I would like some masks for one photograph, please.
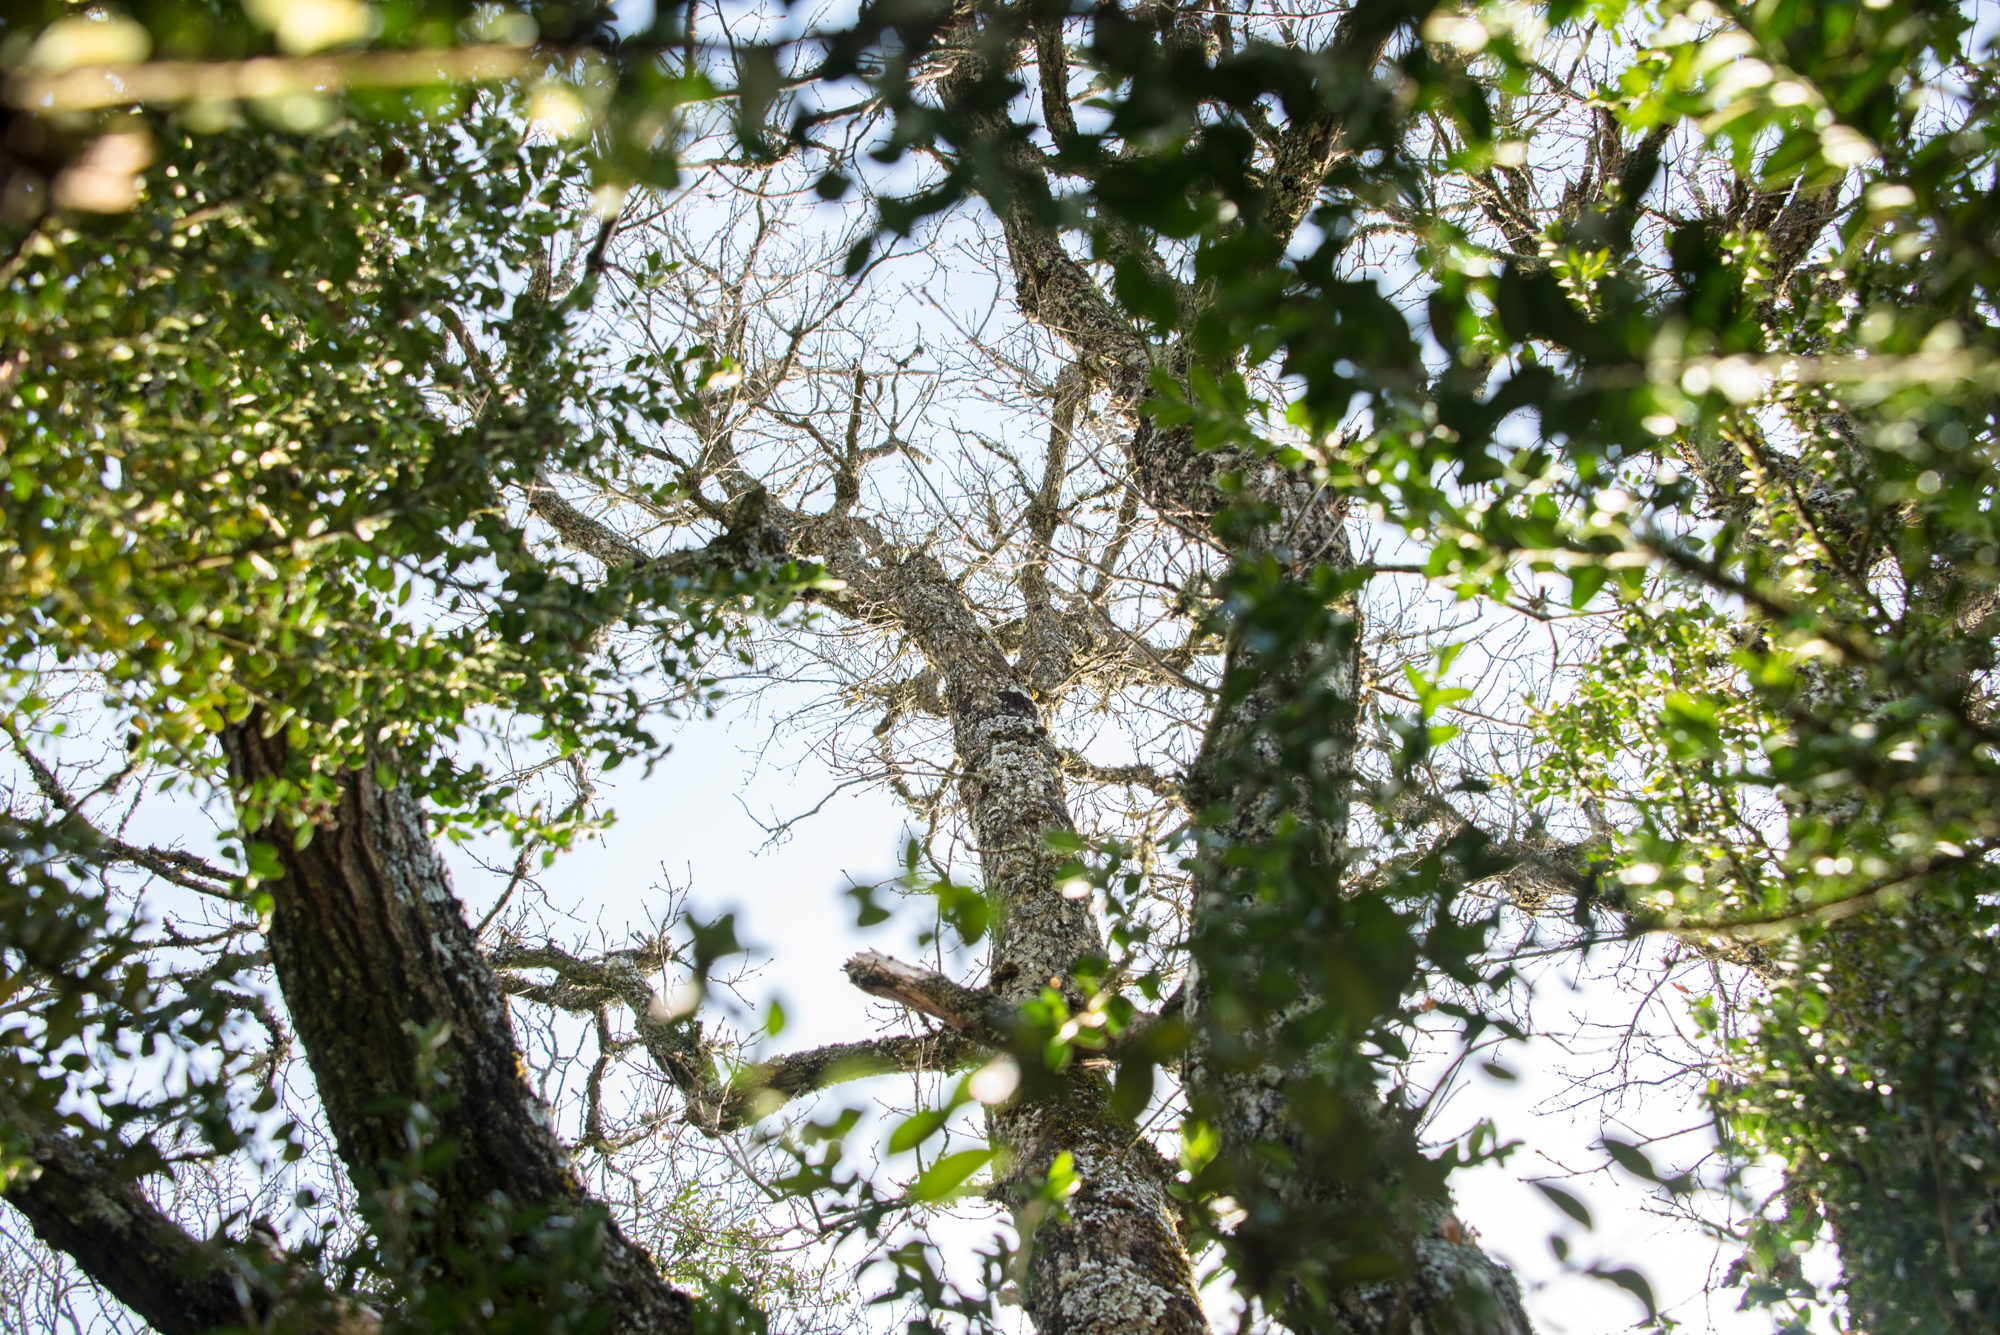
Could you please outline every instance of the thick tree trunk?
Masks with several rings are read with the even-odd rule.
[[[1331,1294],[1329,1315],[1340,1329],[1359,1335],[1414,1329],[1455,1329],[1486,1335],[1526,1335],[1530,1331],[1512,1275],[1478,1248],[1442,1205],[1437,1207],[1410,1242],[1402,1281],[1340,1289]],[[1319,561],[1350,569],[1353,561],[1340,512],[1304,478],[1221,453],[1198,453],[1188,430],[1159,430],[1149,418],[1135,421],[1129,454],[1143,494],[1154,511],[1198,531],[1211,525],[1223,503],[1214,479],[1228,468],[1251,471],[1252,494],[1275,505],[1278,517],[1258,545],[1274,548],[1289,567],[1302,573]],[[1208,1003],[1210,990],[1197,969],[1185,994],[1196,1043],[1184,1070],[1191,1096],[1218,1109],[1224,1151],[1255,1160],[1254,1145],[1282,1146],[1296,1140],[1282,1091],[1287,1072],[1269,1070],[1244,1071],[1211,1059],[1211,1046],[1219,1036]],[[1293,674],[1304,671],[1327,673],[1333,697],[1359,707],[1359,615],[1349,608],[1354,627],[1338,662],[1329,661],[1332,645],[1301,649],[1254,692],[1212,723],[1191,788],[1253,734],[1258,721],[1302,684]],[[1034,315],[1059,310],[1059,330],[1100,327],[1111,310],[1097,291],[1072,285],[1082,274],[1045,234],[1036,239],[1018,219],[1008,236],[1017,264],[1038,275],[1031,287],[1044,306]],[[1210,833],[1224,843],[1255,841],[1265,836],[1278,812],[1269,809],[1269,794],[1219,789],[1212,783],[1190,797],[1194,810],[1217,801],[1236,813],[1230,826]],[[1275,1195],[1326,1204],[1338,1198],[1336,1186],[1304,1175],[1273,1172],[1268,1185]],[[1196,935],[1214,914],[1231,912],[1228,888],[1198,874],[1194,898]],[[1322,761],[1329,775],[1350,776],[1354,764],[1352,724]],[[1327,817],[1323,834],[1331,844],[1345,838],[1345,818]],[[1128,374],[1119,393],[1129,402],[1140,397],[1140,377]],[[1227,1034],[1230,1045],[1258,1046],[1259,1034]],[[1118,340],[1099,338],[1088,355],[1099,360]],[[1338,865],[1337,850],[1329,848],[1328,866]],[[1429,1323],[1421,1327],[1404,1324],[1420,1316]]]
[[[492,1207],[557,1207],[562,1214],[587,1202],[540,1105],[525,1082],[504,996],[480,952],[414,800],[402,789],[384,789],[367,772],[339,776],[339,801],[301,849],[282,827],[258,832],[277,852],[284,874],[268,886],[274,902],[268,936],[275,971],[342,1158],[358,1185],[382,1183],[410,1160],[407,1102],[418,1095],[419,1062],[434,1061],[441,1073],[438,1088],[422,1096],[456,1154],[424,1170],[424,1184],[435,1195],[432,1254],[443,1258],[455,1247],[478,1249],[477,1224]],[[649,1256],[604,1220],[603,1277],[614,1330],[632,1335],[681,1335],[691,1329],[691,1301],[662,1280]],[[286,773],[283,741],[261,735],[255,717],[223,735],[231,776],[239,790]]]
[[[1125,1120],[1111,1111],[1109,1086],[1101,1072],[1078,1063],[1053,1095],[1020,1098],[991,1111],[989,1125],[996,1147],[1008,1157],[1000,1182],[1023,1224],[1022,1245],[1032,1247],[1025,1307],[1042,1335],[1110,1335],[1139,1331],[1193,1335],[1206,1329],[1168,1184],[1169,1168]],[[1086,899],[1066,899],[1053,882],[1057,859],[1045,846],[1048,833],[1071,829],[1055,750],[1021,681],[1008,677],[958,685],[952,705],[966,800],[980,849],[986,889],[1002,909],[992,955],[992,985],[1007,1002],[1021,1004],[1053,985],[1077,1004],[1084,1000],[1070,972],[1080,957],[1101,954],[1104,945]],[[1066,1215],[1032,1224],[1035,1188],[1062,1153],[1070,1154],[1081,1188],[1066,1204]]]
[[[1227,810],[1228,818],[1205,832],[1210,854],[1196,864],[1192,932],[1197,940],[1254,906],[1255,885],[1232,885],[1227,851],[1269,842],[1285,817],[1302,819],[1321,841],[1320,860],[1330,878],[1341,875],[1355,773],[1356,724],[1361,703],[1362,623],[1358,596],[1337,605],[1325,641],[1289,648],[1280,662],[1257,657],[1239,643],[1232,647],[1224,675],[1253,670],[1257,686],[1213,717],[1189,779],[1192,809]],[[1194,963],[1185,996],[1193,1038],[1183,1071],[1191,1103],[1215,1115],[1223,1153],[1246,1165],[1262,1165],[1260,1187],[1278,1202],[1312,1208],[1337,1207],[1346,1192],[1338,1183],[1310,1169],[1312,1157],[1286,1102],[1283,1086],[1299,1072],[1233,1060],[1233,1054],[1267,1049],[1270,1035],[1233,1029],[1212,1007],[1214,988]],[[1357,1335],[1384,1335],[1407,1330],[1454,1330],[1479,1335],[1530,1335],[1514,1276],[1475,1245],[1443,1200],[1421,1208],[1403,1247],[1403,1274],[1395,1281],[1331,1289],[1327,1309],[1337,1329]],[[1277,518],[1251,543],[1269,551],[1298,579],[1319,563],[1350,571],[1355,563],[1340,506],[1297,475],[1275,470],[1250,478],[1250,496],[1272,506]],[[1207,525],[1219,514],[1224,496],[1213,484],[1217,471],[1241,462],[1196,451],[1191,431],[1162,431],[1143,419],[1134,431],[1132,453],[1151,505]],[[1277,779],[1279,742],[1262,732],[1266,720],[1303,696],[1311,698],[1328,734],[1314,749],[1315,774]],[[1362,1111],[1388,1135],[1407,1135],[1399,1109],[1373,1106]],[[1284,1150],[1294,1166],[1273,1170],[1267,1146]]]

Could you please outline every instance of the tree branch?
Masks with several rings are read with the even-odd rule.
[[[1317,200],[1327,171],[1337,156],[1348,115],[1346,108],[1321,107],[1282,129],[1269,175],[1270,188],[1261,221],[1280,247],[1287,245]],[[1358,4],[1343,14],[1323,55],[1345,71],[1356,87],[1366,85],[1401,20],[1386,26],[1381,22],[1384,7]]]
[[[258,1313],[247,1310],[222,1259],[151,1203],[132,1179],[67,1137],[37,1129],[30,1152],[34,1167],[18,1176],[3,1194],[28,1220],[38,1239],[71,1257],[85,1274],[163,1335],[205,1335],[225,1326],[259,1326]]]
[[[984,1057],[987,1049],[956,1032],[915,1035],[901,1035],[860,1042],[830,1045],[786,1055],[746,1069],[735,1081],[723,1105],[723,1128],[733,1129],[774,1111],[783,1104],[844,1082],[885,1074],[957,1071],[973,1065]]]
[[[1095,783],[1110,785],[1127,785],[1141,788],[1181,804],[1185,799],[1184,783],[1181,779],[1160,774],[1152,766],[1138,763],[1120,766],[1100,766],[1089,761],[1076,751],[1065,748],[1062,753],[1062,765],[1065,773],[1074,774]]]
[[[615,999],[633,1013],[635,1030],[657,1069],[687,1100],[691,1122],[712,1133],[718,1131],[717,1110],[726,1096],[712,1072],[711,1055],[702,1043],[699,1023],[677,1019],[649,980],[645,965],[654,962],[638,950],[615,951],[592,959],[578,958],[550,942],[533,948],[510,942],[494,949],[488,957],[495,970],[547,969],[564,981],[556,987],[541,987],[511,978],[502,983],[508,992],[577,1013],[594,1013],[608,1000]]]
[[[853,956],[844,967],[850,982],[862,991],[939,1020],[956,1033],[989,1048],[1006,1047],[1013,1012],[991,991],[969,988],[931,971],[920,970],[872,950]]]
[[[726,1087],[713,1075],[696,1026],[672,1019],[642,967],[643,951],[621,951],[585,960],[552,945],[530,947],[508,943],[488,956],[501,973],[504,992],[576,1014],[599,1014],[606,1002],[621,1002],[634,1014],[637,1034],[662,1074],[688,1098],[691,1122],[712,1135],[737,1130],[794,1099],[851,1080],[882,1074],[957,1070],[976,1062],[984,1051],[978,1043],[957,1033],[904,1036],[825,1046],[782,1056],[742,1069]],[[551,985],[532,983],[511,972],[520,969],[548,969],[564,981]]]
[[[34,754],[18,731],[9,725],[6,729],[14,747],[44,798],[84,833],[97,848],[115,860],[135,865],[176,885],[210,897],[238,903],[232,889],[237,877],[183,850],[142,848],[102,832],[81,813],[79,803],[64,789],[54,772]]]

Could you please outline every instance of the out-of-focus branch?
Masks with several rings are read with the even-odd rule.
[[[513,78],[527,66],[531,53],[515,45],[493,44],[442,50],[387,51],[294,58],[262,57],[248,60],[211,62],[172,60],[83,66],[51,74],[20,74],[6,81],[5,100],[13,106],[30,110],[80,111],[143,104],[277,96],[300,92],[320,94],[346,87],[398,88]]]
[[[902,1035],[860,1042],[829,1045],[782,1056],[747,1069],[734,1084],[723,1106],[724,1129],[731,1129],[772,1112],[783,1103],[852,1080],[885,1074],[957,1071],[977,1063],[987,1051],[975,1041],[955,1033]]]

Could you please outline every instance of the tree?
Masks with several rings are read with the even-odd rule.
[[[631,620],[636,585],[648,610],[687,604],[696,586],[756,598],[768,572],[739,541],[613,587],[586,588],[535,561],[493,498],[562,456],[563,363],[546,354],[555,322],[525,305],[506,333],[545,377],[471,422],[441,418],[420,375],[447,335],[438,313],[504,300],[497,269],[553,151],[521,143],[518,120],[493,107],[452,131],[430,129],[420,106],[413,118],[299,134],[245,129],[211,141],[170,120],[115,122],[70,172],[100,171],[111,141],[134,168],[158,156],[147,206],[98,218],[58,213],[16,219],[9,260],[10,403],[9,728],[47,814],[9,825],[8,950],[32,986],[15,993],[7,1104],[9,1201],[116,1297],[162,1331],[293,1321],[328,1329],[375,1325],[353,1282],[398,1294],[393,1320],[577,1321],[602,1287],[621,1329],[689,1329],[690,1303],[583,1193],[519,1069],[508,1009],[434,851],[432,818],[493,822],[505,790],[435,745],[494,704],[522,710],[565,753],[649,745],[631,688],[586,649],[605,622]],[[295,1128],[257,1127],[294,1040],[310,1065],[323,1126],[352,1176],[369,1244],[339,1272],[239,1233],[235,1247],[204,1244],[153,1204],[133,1179],[183,1158],[267,1147],[274,1164],[304,1151]],[[234,866],[126,842],[92,825],[86,805],[160,768],[231,793]],[[80,672],[128,732],[122,765],[95,791],[71,793],[30,735],[49,733],[52,686],[68,694]],[[134,868],[211,902],[207,931],[156,914],[117,880]],[[178,1096],[115,1092],[117,1064],[150,1058],[183,1072]],[[50,27],[35,52],[118,39],[114,20],[83,17]],[[470,611],[419,623],[396,614],[423,576]],[[575,824],[527,813],[520,833],[561,843]],[[699,614],[661,637],[691,644],[710,628]],[[284,1007],[249,974],[272,969]]]
[[[948,497],[923,468],[921,367],[846,320],[856,297],[826,259],[769,269],[762,203],[719,232],[652,247],[618,208],[568,250],[536,247],[515,290],[483,276],[551,166],[503,112],[456,137],[398,121],[368,144],[357,206],[420,154],[434,207],[367,218],[368,262],[339,269],[317,218],[243,146],[250,214],[301,246],[257,302],[202,288],[151,298],[231,323],[210,352],[117,357],[146,323],[77,295],[146,266],[64,259],[70,233],[33,223],[15,263],[79,267],[16,298],[29,368],[61,386],[113,385],[118,404],[20,394],[21,438],[59,442],[70,472],[15,486],[17,660],[113,652],[142,623],[177,657],[126,660],[141,750],[230,775],[249,873],[193,880],[269,896],[268,949],[343,1156],[370,1207],[390,1320],[516,1297],[545,1322],[597,1274],[620,1326],[681,1328],[688,1310],[614,1224],[575,1224],[576,1189],[517,1079],[501,991],[605,1019],[614,1000],[693,1118],[717,1133],[861,1069],[983,1069],[995,1171],[1023,1244],[1022,1297],[1038,1329],[1198,1329],[1190,1248],[1219,1247],[1241,1292],[1293,1329],[1527,1328],[1512,1283],[1451,1216],[1446,1176],[1480,1144],[1424,1153],[1398,1061],[1428,993],[1477,1040],[1514,976],[1490,944],[1515,911],[1567,915],[1577,940],[1665,931],[1771,979],[1756,1035],[1726,1053],[1714,1098],[1738,1153],[1775,1148],[1793,1163],[1794,1209],[1746,1237],[1753,1298],[1799,1297],[1783,1258],[1825,1218],[1844,1249],[1850,1309],[1879,1324],[1961,1329],[1985,1315],[1985,952],[1987,492],[1987,87],[1951,8],[1737,11],[1527,13],[987,9],[888,16],[737,56],[736,163],[833,198],[861,183],[874,116],[933,165],[916,191],[866,201],[890,230],[930,236],[968,192],[990,211],[994,256],[1034,332],[967,341],[966,361],[1046,424],[1041,458],[976,441]],[[508,794],[449,759],[468,709],[517,703],[564,752],[645,748],[632,646],[682,678],[716,607],[807,588],[842,635],[844,689],[878,710],[879,775],[979,854],[978,887],[918,874],[962,939],[993,938],[986,983],[863,955],[852,980],[944,1028],[778,1059],[729,1082],[627,952],[593,958],[517,938],[484,955],[443,898],[413,789],[453,821],[494,820]],[[70,1077],[24,1064],[12,1200],[161,1328],[203,1328],[242,1313],[224,1270],[171,1264],[197,1248],[99,1156],[144,1168],[149,1121],[230,1141],[228,1064],[183,1102],[82,1117],[55,1101]],[[1621,610],[1616,654],[1515,715],[1540,741],[1502,763],[1436,720],[1460,703],[1445,654],[1385,688],[1379,611],[1393,582],[1422,580],[1547,621],[1559,569],[1577,612]],[[704,89],[697,23],[669,12],[636,35],[549,14],[531,106],[551,125],[600,109],[598,183],[652,182],[687,139],[661,110]],[[17,949],[53,982],[21,1042],[101,1024],[109,1056],[145,993],[107,981],[157,946],[128,930],[52,938],[48,905],[104,905],[62,863],[189,867],[85,832],[53,776],[50,821],[19,822]],[[228,408],[197,367],[281,377],[354,360],[381,367],[395,391],[358,439],[339,395],[280,385],[314,454],[292,487],[225,477]],[[1079,691],[1195,720],[1128,764],[1097,764],[1063,742]],[[41,173],[65,207],[130,195],[137,130],[113,124]],[[196,521],[87,504],[113,458],[212,482]],[[391,616],[366,561],[430,577],[450,641]],[[792,1187],[843,1194],[867,1228],[904,1205],[805,1147]],[[111,1196],[146,1235],[108,1249],[73,1225],[82,1190]],[[1180,1172],[1132,1129],[1158,1096],[1187,1111]],[[958,1299],[906,1248],[902,1291],[977,1320],[993,1293]],[[350,629],[296,668],[306,587]],[[246,1292],[270,1311],[312,1288],[237,1256]],[[109,226],[129,249],[195,238],[137,214]],[[1135,795],[1081,833],[1069,785]],[[66,552],[86,597],[56,604],[38,550]],[[1413,553],[1384,562],[1354,540],[1370,509]],[[889,272],[893,240],[844,243],[848,276]],[[697,978],[734,947],[724,924],[693,925]],[[262,504],[292,566],[228,526]],[[944,1157],[912,1194],[946,1196],[981,1158]],[[161,355],[208,398],[146,397]],[[213,1001],[185,1041],[235,1050]],[[538,554],[529,514],[587,567]],[[870,96],[845,107],[817,90],[859,74]],[[561,841],[570,823],[520,816],[523,839]],[[1385,267],[1413,275],[1424,302],[1382,294]],[[582,343],[569,320],[640,308]],[[310,78],[391,81],[360,59]],[[451,267],[427,231],[468,227]],[[897,1136],[919,1142],[945,1119],[922,1111]],[[1191,817],[1179,844],[1158,837],[1173,806]],[[105,361],[57,374],[72,343]],[[1619,1161],[1684,1192],[1628,1146]],[[637,539],[633,516],[691,537]]]

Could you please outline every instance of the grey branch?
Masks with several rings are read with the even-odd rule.
[[[717,1112],[724,1097],[697,1023],[677,1020],[647,977],[648,954],[637,951],[616,951],[591,959],[577,957],[551,943],[533,947],[508,942],[489,952],[488,959],[503,978],[503,991],[576,1013],[593,1014],[608,1001],[617,1000],[633,1013],[636,1033],[660,1074],[680,1091],[688,1103],[690,1120],[703,1129],[717,1131]],[[553,971],[561,981],[553,986],[536,986],[511,975],[530,968]]]
[[[566,499],[546,476],[540,476],[525,490],[530,511],[550,525],[563,545],[597,560],[610,569],[629,568],[640,574],[652,573],[693,576],[720,565],[745,569],[787,558],[785,539],[766,513],[766,495],[761,487],[750,487],[737,497],[727,514],[724,532],[706,545],[652,555],[610,525],[588,515]]]
[[[1065,748],[1062,753],[1062,765],[1064,772],[1097,784],[1110,785],[1126,785],[1141,788],[1178,803],[1184,802],[1185,788],[1183,780],[1176,776],[1162,775],[1150,765],[1136,763],[1122,766],[1101,766],[1088,761],[1079,752]]]
[[[786,1102],[851,1080],[884,1074],[957,1071],[973,1065],[985,1055],[985,1050],[972,1040],[955,1033],[892,1036],[869,1041],[829,1045],[779,1057],[747,1069],[735,1083],[724,1112],[732,1116],[731,1125],[739,1125],[757,1115],[767,1115]]]
[[[690,1122],[713,1136],[736,1130],[793,1100],[843,1082],[880,1074],[959,1070],[975,1062],[983,1052],[978,1043],[957,1033],[894,1037],[809,1049],[745,1068],[725,1085],[717,1075],[696,1023],[675,1019],[647,977],[647,952],[626,950],[586,960],[550,944],[532,947],[509,942],[488,955],[507,994],[573,1013],[597,1015],[607,1003],[621,1003],[634,1014],[637,1035],[661,1074],[687,1098]],[[553,971],[559,981],[548,985],[522,978],[517,971],[534,969]]]
[[[850,982],[862,991],[938,1020],[957,1034],[988,1047],[1005,1047],[1013,1012],[991,991],[966,987],[932,971],[921,970],[874,951],[866,951],[852,957],[844,967]]]

